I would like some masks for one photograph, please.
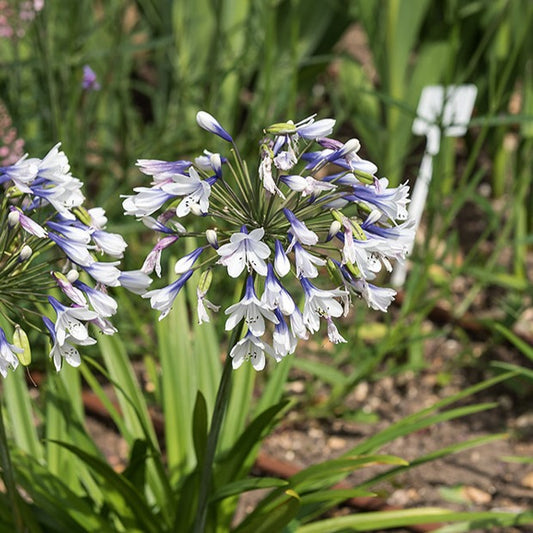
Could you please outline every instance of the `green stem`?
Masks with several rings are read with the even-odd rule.
[[[17,532],[23,533],[25,530],[22,508],[23,503],[17,490],[16,486],[8,447],[7,440],[3,417],[3,408],[1,400],[0,402],[0,462],[2,469],[3,479],[8,495],[11,504],[15,528]]]
[[[212,485],[213,468],[214,464],[217,445],[223,420],[229,400],[231,392],[232,360],[229,354],[241,336],[244,325],[244,320],[233,332],[229,345],[228,355],[225,362],[216,397],[210,429],[206,445],[203,465],[201,467],[200,489],[196,515],[193,531],[195,533],[204,533],[207,517],[208,501]],[[242,292],[245,293],[245,285]]]

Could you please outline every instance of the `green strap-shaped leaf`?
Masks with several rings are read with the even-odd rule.
[[[106,497],[106,503],[113,506],[116,513],[121,517],[126,514],[131,514],[135,519],[136,526],[142,531],[158,533],[165,530],[160,516],[155,514],[148,505],[142,493],[126,478],[115,472],[112,468],[99,458],[87,453],[73,445],[64,442],[56,441],[55,443],[72,452],[78,457],[98,476],[103,479],[102,489]]]

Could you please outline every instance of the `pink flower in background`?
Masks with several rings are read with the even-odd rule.
[[[8,111],[2,101],[0,99],[0,166],[7,166],[13,164],[22,157],[24,148],[24,140],[18,137],[17,129],[13,126],[11,118]],[[1,19],[2,15],[0,15],[0,26],[1,24]]]
[[[4,37],[9,39],[20,38],[24,36],[26,32],[27,25],[35,18],[36,14],[44,8],[44,0],[26,0],[21,2],[17,2],[12,0],[0,0],[0,38]]]

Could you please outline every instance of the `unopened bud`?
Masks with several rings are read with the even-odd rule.
[[[346,155],[353,152],[355,153],[359,151],[359,150],[361,146],[359,139],[353,138],[347,141],[341,149],[342,155]]]
[[[201,274],[200,279],[198,285],[198,292],[202,294],[203,295],[205,295],[209,289],[212,281],[212,277],[213,277],[211,269],[205,271]]]
[[[79,207],[75,207],[72,211],[80,221],[87,226],[91,226],[93,222],[89,213],[83,206],[77,206]]]
[[[277,135],[282,135],[293,134],[297,132],[297,129],[295,125],[291,120],[285,123],[277,123],[273,124],[264,130],[267,133]]]
[[[346,263],[344,266],[353,276],[355,279],[359,279],[362,277],[360,271],[358,267],[352,263]]]
[[[214,249],[218,249],[219,245],[218,244],[217,233],[216,229],[207,229],[206,232],[206,238],[208,242]]]
[[[327,241],[329,241],[341,230],[342,226],[342,224],[337,220],[333,220],[331,224],[328,232]]]
[[[328,258],[326,266],[327,268],[328,273],[330,277],[336,285],[341,285],[345,282],[344,281],[338,267],[331,259],[332,258]]]
[[[20,251],[19,258],[22,262],[30,258],[33,252],[31,247],[27,245],[24,245],[21,249]]]
[[[349,219],[353,230],[354,237],[358,240],[367,240],[367,238],[361,227],[358,223],[351,219]]]
[[[212,115],[204,111],[199,111],[196,116],[196,120],[198,125],[202,128],[208,131],[217,135],[228,142],[232,143],[233,141],[232,137],[229,134]]]
[[[337,209],[333,209],[332,208],[331,213],[335,220],[342,224],[345,218],[346,218],[344,214],[338,210]]]
[[[77,270],[73,269],[71,269],[66,275],[66,279],[71,283],[73,283],[78,280],[79,276],[79,272]]]
[[[14,331],[13,336],[13,345],[21,349],[23,351],[16,354],[20,362],[24,366],[28,366],[31,362],[31,349],[29,341],[27,335],[23,329],[17,324]]]
[[[192,213],[196,216],[201,216],[204,214],[201,210],[199,204],[195,203],[193,203],[190,209]]]
[[[7,220],[8,220],[8,224],[11,228],[12,227],[16,226],[19,222],[20,217],[20,213],[16,208],[9,213]]]
[[[375,179],[372,175],[362,171],[358,170],[354,170],[353,172],[356,176],[360,182],[367,184],[373,184]]]

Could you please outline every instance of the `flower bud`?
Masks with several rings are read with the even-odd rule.
[[[219,245],[218,244],[217,233],[216,229],[207,229],[206,232],[206,238],[208,242],[214,249],[218,249]]]
[[[198,285],[198,291],[203,295],[205,295],[209,289],[211,284],[213,275],[212,274],[212,270],[210,269],[205,271],[201,274],[200,279]]]
[[[190,212],[196,216],[201,216],[204,214],[201,210],[200,206],[196,203],[193,203],[190,207]]]
[[[332,222],[329,229],[328,234],[326,241],[330,241],[341,229],[342,225],[339,220],[336,219],[332,221]]]
[[[297,129],[295,125],[291,120],[285,123],[277,123],[273,124],[264,130],[267,133],[277,135],[282,135],[293,134],[297,132]]]
[[[31,247],[27,245],[25,245],[21,248],[19,256],[20,261],[24,261],[30,258],[33,252]]]
[[[338,285],[342,285],[344,282],[341,274],[338,267],[337,266],[330,258],[327,259],[326,267],[329,275],[333,282]]]
[[[364,172],[360,170],[354,170],[353,172],[361,183],[372,185],[374,182],[375,178],[371,174]]]
[[[20,362],[24,366],[28,366],[31,362],[31,349],[28,337],[24,330],[18,324],[15,326],[15,330],[13,334],[13,345],[21,349],[23,351],[16,354]]]
[[[16,208],[9,213],[8,218],[8,224],[11,228],[12,227],[16,226],[19,222],[20,218],[20,213]]]
[[[79,272],[77,270],[73,269],[72,269],[67,273],[66,278],[70,283],[73,283],[78,280],[79,276]]]
[[[72,211],[80,221],[87,226],[92,226],[93,222],[91,217],[88,211],[82,206],[77,206],[79,207],[75,207]]]
[[[346,263],[344,266],[353,276],[356,279],[360,279],[362,276],[360,271],[358,267],[352,263]]]
[[[367,238],[361,227],[358,223],[351,219],[348,219],[350,223],[353,230],[353,234],[357,240],[367,240]]]
[[[233,139],[229,134],[219,123],[213,116],[208,113],[204,111],[199,111],[196,116],[196,120],[198,125],[202,128],[209,132],[213,133],[217,135],[228,142],[233,143]]]

